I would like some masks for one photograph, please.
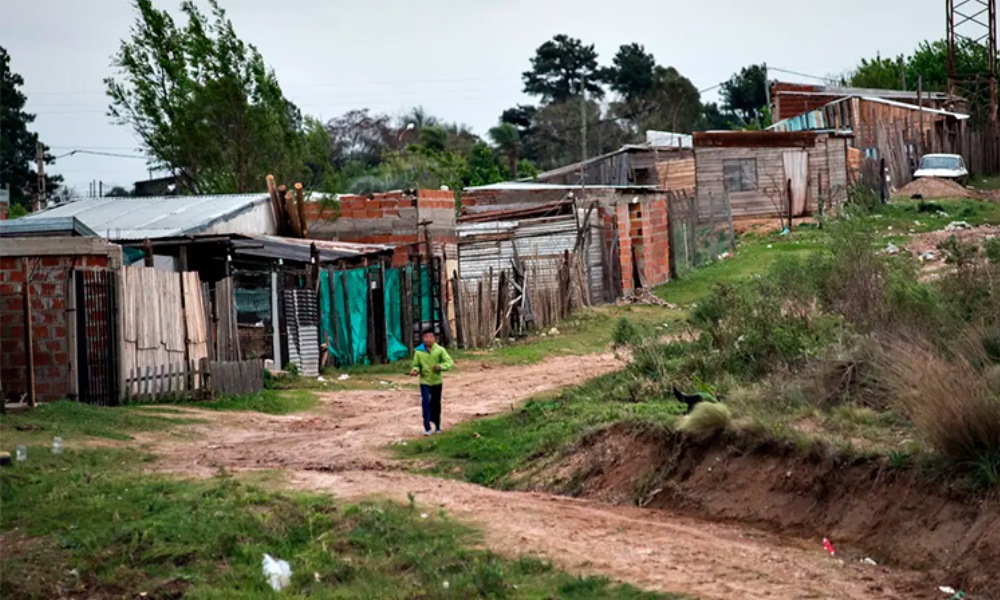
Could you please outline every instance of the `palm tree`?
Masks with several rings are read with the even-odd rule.
[[[499,150],[504,154],[508,162],[508,167],[512,178],[517,179],[518,163],[521,151],[523,146],[518,129],[513,125],[509,123],[502,123],[490,129],[488,133],[490,137]]]

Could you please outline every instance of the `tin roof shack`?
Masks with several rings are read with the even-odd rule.
[[[117,403],[119,386],[116,356],[121,343],[114,311],[120,296],[121,247],[93,237],[75,237],[69,231],[58,236],[4,237],[0,242],[0,391],[4,400],[25,401],[30,404],[69,398],[104,404]]]
[[[697,179],[697,199],[699,216],[720,205],[729,205],[733,219],[800,216],[816,214],[821,197],[828,206],[845,200],[848,181],[847,152],[847,138],[840,135],[812,132],[728,132],[695,132],[694,139]]]
[[[601,269],[595,269],[596,258],[592,256],[588,278],[593,302],[612,301],[639,288],[656,286],[669,280],[670,253],[667,200],[671,193],[651,187],[631,186],[587,187],[520,182],[466,188],[462,199],[463,215],[476,216],[482,213],[496,213],[501,219],[505,210],[516,216],[519,211],[528,211],[569,201],[580,211],[596,205],[595,214],[590,218],[601,226]],[[465,216],[459,221],[468,221]]]
[[[852,96],[838,99],[813,110],[776,123],[769,128],[774,131],[837,131],[853,135],[849,139],[849,146],[866,158],[879,160],[885,158],[893,184],[899,186],[909,182],[921,155],[932,152],[961,153],[966,145],[961,142],[966,133],[968,115],[959,113],[876,97]],[[965,156],[969,164],[973,162],[971,156]]]
[[[387,268],[394,248],[382,245],[263,236],[229,234],[186,236],[128,243],[129,247],[169,258],[181,270],[197,271],[208,301],[210,357],[218,360],[274,359],[278,365],[295,364],[302,374],[316,376],[324,364],[353,364],[398,358],[406,349],[403,339],[399,273]],[[396,307],[390,320],[389,306]]]
[[[771,84],[771,102],[772,114],[776,122],[819,109],[828,104],[846,97],[860,97],[877,98],[916,106],[921,103],[925,108],[929,108],[963,113],[968,111],[966,99],[952,96],[943,92],[925,92],[920,95],[912,91],[860,88],[794,83],[776,81]]]
[[[680,139],[677,146],[657,146],[649,144],[627,145],[618,150],[583,161],[541,173],[534,178],[534,182],[548,184],[604,187],[609,186],[648,186],[671,191],[692,193],[694,189],[694,169],[693,150]]]

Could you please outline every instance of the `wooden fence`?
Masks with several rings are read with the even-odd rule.
[[[203,359],[200,361],[131,369],[126,380],[126,401],[131,402],[167,402],[209,398],[219,395],[239,395],[257,393],[263,390],[263,363],[259,360],[235,361],[211,361]]]
[[[504,340],[514,335],[521,335],[532,330],[543,331],[571,315],[576,310],[591,303],[583,262],[577,254],[566,252],[562,258],[548,258],[517,262],[512,261],[511,269],[489,270],[484,277],[475,280],[459,279],[456,272],[451,279],[455,310],[456,334],[460,346],[464,348],[488,347],[496,339]],[[558,273],[556,282],[538,286],[541,271],[555,268]]]

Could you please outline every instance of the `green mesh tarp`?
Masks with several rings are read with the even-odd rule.
[[[384,276],[384,287],[386,334],[387,342],[387,357],[389,361],[400,360],[408,355],[408,350],[403,341],[403,329],[401,321],[401,294],[400,273],[399,269],[387,269]]]
[[[330,293],[329,273],[325,271],[321,273],[321,334],[338,364],[367,364],[367,330],[368,307],[367,294],[367,277],[364,269],[355,269],[344,272],[334,272],[333,294]],[[347,311],[345,311],[345,291],[347,302]],[[333,323],[335,314],[337,323]]]

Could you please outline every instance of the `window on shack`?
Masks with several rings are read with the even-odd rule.
[[[734,192],[753,191],[757,189],[757,161],[754,157],[749,159],[727,159],[723,160],[723,167],[726,192]]]

